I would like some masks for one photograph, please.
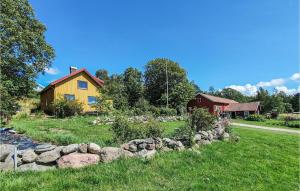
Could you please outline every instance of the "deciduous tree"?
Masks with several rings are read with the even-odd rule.
[[[55,56],[54,49],[46,42],[44,34],[47,28],[36,18],[32,8],[27,0],[1,0],[1,10],[0,14],[1,20],[0,31],[1,41],[0,45],[1,49],[1,61],[0,65],[1,73],[1,101],[1,116],[12,114],[16,109],[16,100],[23,96],[27,96],[35,88],[35,79],[39,73],[44,71],[48,66],[49,68]]]

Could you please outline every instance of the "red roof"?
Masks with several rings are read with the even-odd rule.
[[[235,101],[230,99],[222,98],[206,94],[201,93],[197,94],[200,95],[204,97],[213,102],[222,103],[228,103],[226,104],[235,103],[239,103]]]
[[[48,89],[53,86],[54,86],[59,83],[65,80],[78,74],[82,72],[85,72],[89,77],[95,81],[97,85],[102,86],[103,86],[104,82],[104,81],[96,77],[91,74],[84,68],[82,69],[80,69],[73,72],[68,75],[63,77],[59,79],[54,81],[51,83],[40,92],[42,92],[46,91]]]
[[[224,111],[257,111],[258,108],[260,104],[260,102],[251,102],[247,103],[235,103],[229,104],[229,105],[225,107]]]

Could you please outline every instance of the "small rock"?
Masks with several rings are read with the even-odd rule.
[[[138,152],[135,154],[137,157],[141,157],[147,159],[149,159],[155,156],[156,150],[149,150],[143,149],[145,150],[142,150]]]
[[[146,148],[147,144],[148,143],[142,142],[144,143],[138,144],[137,148],[139,149],[137,150],[142,150]]]
[[[155,138],[154,140],[155,144],[155,148],[157,149],[161,149],[163,146],[163,142],[161,138]]]
[[[207,139],[210,141],[214,140],[213,139],[213,134],[211,133],[209,133]]]
[[[212,143],[208,140],[200,140],[199,144],[203,145],[207,145]]]
[[[26,150],[25,150],[22,156],[22,161],[25,163],[31,163],[35,161],[37,157],[36,152],[35,154],[34,150],[30,149]]]
[[[132,140],[127,144],[131,145],[129,144],[133,144],[137,145],[142,143],[146,140],[142,139],[134,139],[136,140]]]
[[[155,142],[156,141],[152,138],[146,138],[148,139],[144,139],[144,143],[150,144],[154,144]]]
[[[49,151],[53,150],[57,147],[56,146],[49,144],[41,144],[43,145],[39,145],[35,148],[35,152],[38,154]]]
[[[138,150],[136,145],[134,144],[129,144],[129,146],[128,150],[132,152],[136,152]]]
[[[81,153],[70,153],[72,154],[65,155],[62,157],[57,161],[58,167],[59,168],[78,168],[94,164],[97,164],[100,160],[100,159],[99,155],[95,154]]]
[[[201,137],[204,139],[208,139],[208,133],[205,131],[200,131]]]
[[[201,135],[200,134],[196,134],[194,138],[194,139],[196,142],[201,140]]]
[[[25,164],[22,165],[17,168],[17,171],[40,171],[51,170],[56,169],[55,165],[47,166],[49,165],[42,165],[36,164],[34,161],[33,163],[29,163]]]
[[[148,150],[154,150],[155,148],[155,144],[147,144],[145,148]]]
[[[94,154],[98,154],[100,152],[101,148],[100,146],[94,143],[90,143],[89,145],[88,143],[88,149],[87,147],[88,152]]]
[[[86,144],[79,144],[79,150],[78,148],[79,152],[83,153],[87,153],[87,151],[88,145]]]
[[[67,154],[78,151],[79,145],[77,144],[71,144],[69,145],[64,147],[61,152],[62,152],[62,154],[66,155]]]

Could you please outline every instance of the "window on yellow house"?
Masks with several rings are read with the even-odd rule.
[[[96,104],[96,97],[94,96],[88,96],[88,104],[91,105]]]
[[[78,80],[77,83],[78,81],[78,88],[81,89],[88,89],[88,85],[86,81],[82,81]]]

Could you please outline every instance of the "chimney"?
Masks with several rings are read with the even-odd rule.
[[[77,69],[77,67],[71,66],[70,67],[70,74],[76,71]]]

